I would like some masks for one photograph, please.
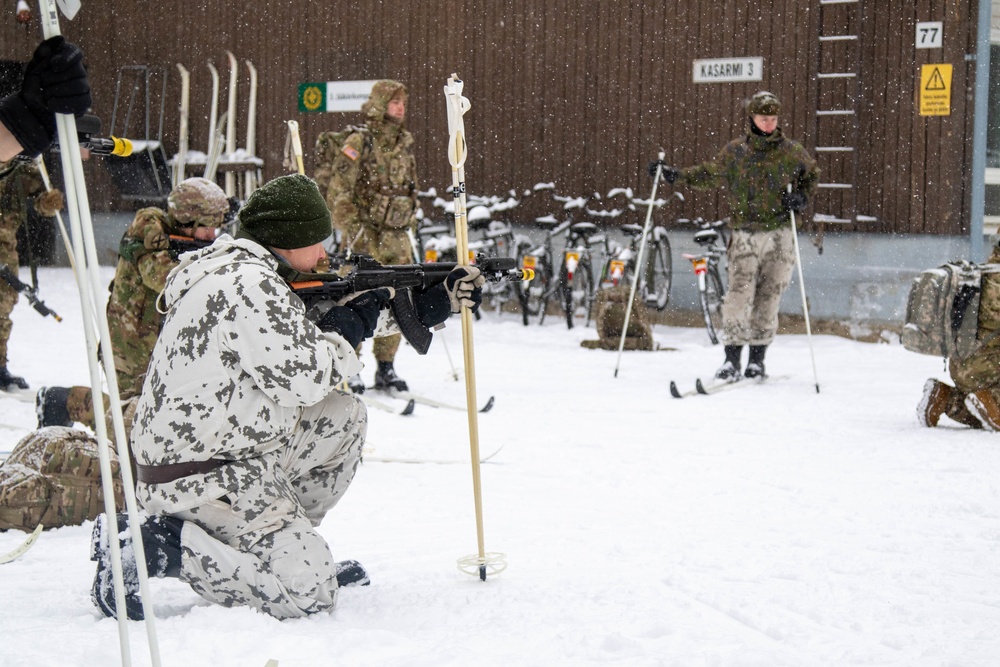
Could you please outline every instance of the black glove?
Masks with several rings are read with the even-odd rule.
[[[794,191],[790,192],[784,191],[781,196],[781,203],[783,208],[787,211],[791,211],[800,212],[805,209],[808,203],[808,200],[805,194],[799,191]]]
[[[41,153],[51,145],[55,132],[54,112],[81,115],[88,110],[92,102],[86,71],[82,63],[83,53],[77,46],[68,42],[60,35],[43,41],[36,50],[25,71],[20,91],[0,100],[0,120],[23,148],[22,154],[33,157]]]
[[[648,164],[648,170],[650,177],[655,178],[658,167],[662,165],[662,169],[661,173],[664,180],[671,184],[675,183],[675,182],[679,176],[679,170],[669,166],[664,162],[660,160],[654,160]]]
[[[345,338],[352,347],[357,348],[365,338],[370,338],[374,335],[379,316],[381,310],[389,306],[391,298],[390,292],[384,288],[362,292],[358,294],[341,305],[336,305],[324,314],[317,324],[321,331],[338,333]]]

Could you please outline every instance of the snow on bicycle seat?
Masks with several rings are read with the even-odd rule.
[[[719,235],[715,229],[699,230],[694,236],[695,242],[700,245],[708,245],[713,244],[718,241]]]
[[[638,236],[642,234],[644,227],[637,224],[625,224],[620,227],[621,231],[627,235],[632,236]]]
[[[580,222],[572,225],[570,229],[575,234],[588,237],[594,234],[599,230],[596,224],[589,222]]]

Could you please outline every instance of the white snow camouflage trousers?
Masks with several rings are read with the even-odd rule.
[[[289,436],[284,446],[261,456],[273,458],[274,465],[268,465],[263,476],[246,480],[237,491],[173,515],[185,521],[181,536],[182,554],[181,578],[205,599],[224,606],[249,606],[281,620],[331,610],[335,604],[338,590],[335,561],[324,538],[314,530],[341,498],[356,473],[367,428],[365,405],[354,396],[335,391],[318,404],[304,408],[298,429]]]
[[[778,325],[778,312],[782,295],[789,285],[795,264],[795,252],[791,226],[769,231],[750,232],[739,230],[734,231],[727,251],[728,273],[728,289],[724,298],[722,309],[724,343],[728,345],[768,345],[773,341]]]

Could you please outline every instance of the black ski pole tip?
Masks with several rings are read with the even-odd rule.
[[[486,581],[486,568],[485,564],[481,564],[479,570],[479,574],[481,581]]]

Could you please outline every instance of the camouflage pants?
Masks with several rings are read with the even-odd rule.
[[[405,230],[389,229],[379,232],[367,225],[361,233],[362,226],[353,226],[349,229],[353,252],[367,254],[384,264],[406,264],[414,261],[412,247]],[[373,355],[378,362],[393,362],[401,342],[401,334],[392,335],[373,339]],[[360,345],[357,351],[360,355]]]
[[[8,343],[12,329],[12,323],[9,316],[18,300],[18,293],[12,288],[4,282],[0,281],[0,366],[7,366],[8,362]],[[16,258],[14,263],[9,266],[16,267]]]
[[[186,522],[182,534],[183,554],[181,576],[201,596],[222,606],[249,606],[279,619],[293,618],[333,609],[338,591],[335,561],[326,542],[315,529],[329,510],[335,506],[349,486],[358,467],[367,426],[364,404],[351,395],[335,392],[320,403],[304,409],[299,430],[289,436],[284,447],[264,455],[275,459],[270,472],[259,478],[246,480],[239,491],[175,515]]]
[[[790,227],[770,231],[758,232],[734,231],[727,252],[729,283],[722,308],[724,342],[728,345],[769,345],[773,340],[778,324],[778,312],[782,295],[789,285],[795,263],[794,241]]]

